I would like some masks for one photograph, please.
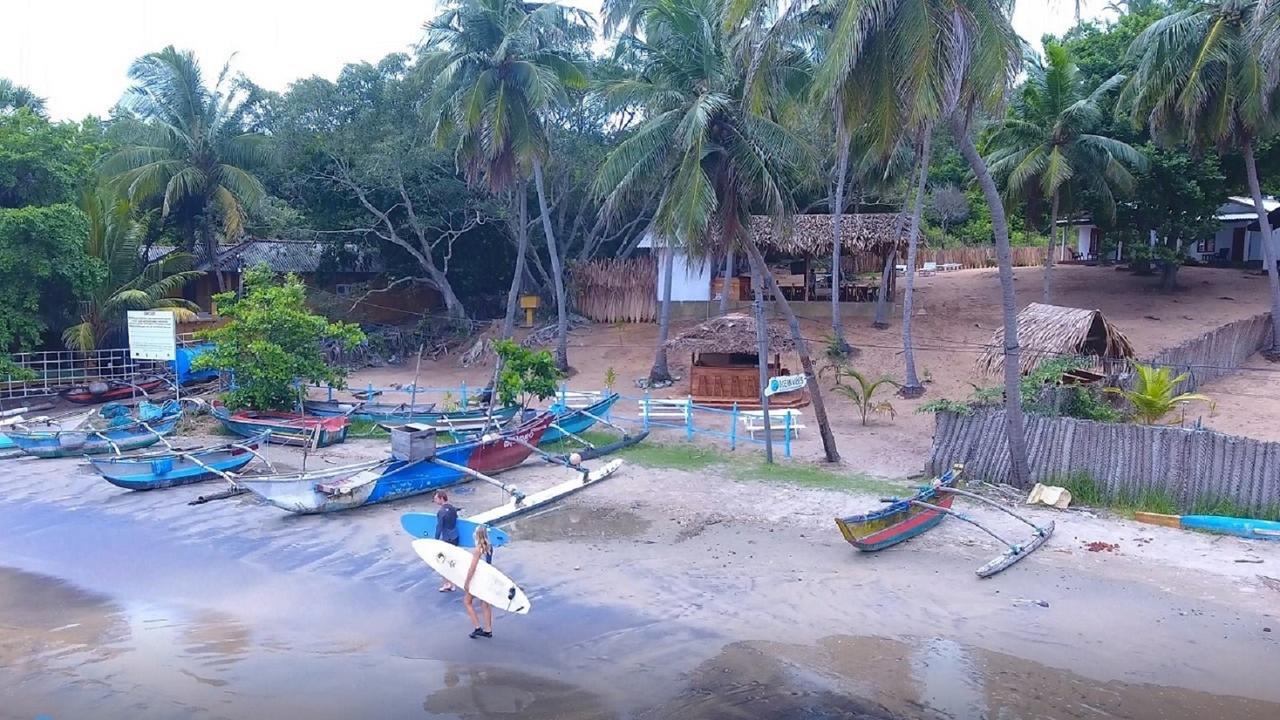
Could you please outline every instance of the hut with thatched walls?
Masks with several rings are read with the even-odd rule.
[[[1023,374],[1031,372],[1043,361],[1068,357],[1078,357],[1093,359],[1095,368],[1105,369],[1109,362],[1127,360],[1136,357],[1133,346],[1123,333],[1106,319],[1100,311],[1036,303],[1031,303],[1018,314],[1018,340],[1020,348],[1020,369]],[[1002,327],[994,333],[990,342],[978,359],[978,365],[981,370],[993,373],[1003,368],[1004,354],[1004,335]]]
[[[736,402],[741,409],[758,409],[760,384],[758,354],[757,326],[754,316],[743,314],[729,314],[703,322],[667,342],[668,350],[689,352],[691,356],[689,376],[689,393],[696,404],[731,407]],[[789,332],[781,326],[767,323],[768,350],[772,358],[768,363],[767,374],[769,378],[790,373],[781,363],[781,354],[794,351],[794,343]],[[799,407],[810,403],[806,390],[778,394],[770,397],[770,407]]]

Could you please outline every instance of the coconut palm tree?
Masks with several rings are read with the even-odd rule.
[[[101,172],[137,205],[158,200],[161,218],[176,216],[187,252],[195,248],[198,239],[217,276],[220,289],[225,282],[218,268],[217,235],[230,239],[241,234],[247,213],[257,207],[266,195],[262,184],[250,169],[268,158],[267,137],[248,130],[248,115],[256,104],[255,91],[229,79],[229,67],[224,67],[211,87],[207,85],[193,53],[168,47],[135,60],[127,71],[134,84],[126,93],[120,105],[130,114],[119,122],[124,145],[104,161]]]
[[[1280,29],[1280,20],[1267,20],[1277,12],[1270,0],[1222,0],[1214,2],[1196,2],[1153,23],[1133,40],[1126,59],[1135,67],[1119,98],[1135,124],[1145,124],[1155,140],[1166,145],[1184,143],[1195,149],[1212,148],[1237,150],[1243,155],[1248,185],[1258,215],[1264,263],[1267,268],[1274,330],[1268,356],[1280,356],[1280,285],[1272,230],[1264,207],[1256,161],[1256,144],[1274,134],[1280,119],[1280,93],[1274,92],[1276,75],[1274,48],[1280,48],[1280,42],[1263,32],[1267,28]]]
[[[773,118],[783,93],[780,80],[794,67],[784,59],[771,64],[757,79],[762,85],[751,90],[741,62],[735,62],[734,49],[751,40],[725,24],[726,4],[721,0],[641,0],[629,6],[629,27],[642,29],[644,37],[628,33],[619,41],[642,60],[638,76],[612,84],[603,91],[609,103],[643,108],[647,118],[634,134],[612,151],[602,164],[594,187],[610,209],[618,207],[654,175],[660,177],[665,189],[655,213],[654,230],[670,243],[679,243],[690,256],[703,256],[712,244],[745,253],[754,272],[764,277],[789,323],[807,376],[828,461],[839,459],[808,350],[796,317],[774,282],[758,247],[744,238],[752,205],[764,208],[781,227],[793,209],[788,189],[795,171],[806,159],[803,144]],[[710,240],[708,230],[716,225],[721,237]]]
[[[1013,200],[1039,194],[1050,202],[1049,247],[1046,251],[1042,303],[1051,304],[1056,229],[1062,198],[1070,186],[1090,192],[1099,199],[1101,213],[1106,220],[1114,217],[1117,194],[1131,192],[1135,181],[1128,167],[1143,168],[1146,157],[1128,144],[1095,132],[1104,124],[1102,101],[1125,80],[1118,75],[1087,92],[1080,74],[1066,47],[1052,43],[1045,46],[1045,62],[1031,61],[1029,75],[1010,112],[987,141],[987,161],[994,176],[1003,181],[1006,199]]]
[[[434,83],[428,106],[437,139],[455,138],[458,163],[472,183],[483,179],[495,194],[510,193],[517,205],[517,262],[509,294],[503,336],[511,335],[527,249],[526,189],[530,171],[535,182],[543,230],[549,250],[558,319],[556,358],[559,369],[567,370],[567,305],[561,258],[552,226],[542,173],[549,154],[548,115],[553,108],[567,101],[566,89],[585,89],[588,80],[575,59],[575,50],[590,38],[591,28],[582,12],[551,3],[532,5],[518,0],[461,0],[450,5],[427,25],[426,50],[419,70]]]
[[[148,216],[136,219],[134,207],[126,200],[102,191],[87,193],[80,204],[90,223],[85,243],[86,256],[95,260],[105,270],[100,280],[80,306],[80,322],[65,329],[62,336],[65,347],[85,353],[101,347],[124,324],[127,310],[168,309],[180,319],[192,318],[197,307],[188,301],[170,296],[204,273],[192,269],[194,258],[191,254],[175,250],[149,263],[141,252],[149,220]]]
[[[0,114],[6,114],[25,107],[35,115],[42,118],[47,117],[45,100],[37,95],[27,87],[19,85],[6,78],[0,77]]]

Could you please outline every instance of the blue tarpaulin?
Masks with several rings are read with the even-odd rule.
[[[218,370],[203,370],[195,372],[191,372],[191,365],[198,356],[212,349],[212,345],[208,343],[181,347],[176,349],[176,360],[172,363],[178,383],[187,384],[214,379],[218,376]]]

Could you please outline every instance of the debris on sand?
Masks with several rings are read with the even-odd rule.
[[[1100,541],[1084,542],[1084,547],[1090,552],[1109,552],[1113,553],[1119,550],[1119,543],[1109,543]]]

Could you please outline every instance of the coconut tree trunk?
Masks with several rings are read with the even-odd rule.
[[[1052,304],[1052,285],[1054,262],[1054,255],[1057,250],[1056,233],[1060,199],[1060,193],[1055,190],[1052,198],[1050,223],[1048,236],[1049,240],[1045,258],[1042,298],[1043,304]]]
[[[663,256],[663,293],[660,312],[659,333],[654,363],[649,374],[649,383],[671,382],[672,378],[669,372],[667,350],[666,345],[669,333],[674,262],[674,248],[669,245],[661,249]]]
[[[844,125],[843,115],[837,103],[837,140],[838,146],[837,175],[831,207],[833,247],[832,252],[831,285],[831,307],[833,340],[840,350],[847,353],[850,349],[844,337],[839,292],[840,287],[843,217],[845,204],[845,182],[847,173],[850,147],[850,139]]]
[[[726,250],[725,267],[722,286],[722,290],[719,305],[719,316],[727,315],[730,287],[730,282],[735,278],[735,253],[728,243],[723,243]]]
[[[766,282],[780,310],[789,324],[810,392],[815,417],[818,423],[823,443],[826,460],[832,463],[839,463],[840,459],[834,436],[831,430],[822,395],[807,344],[795,314],[767,267],[758,247],[752,242],[745,242],[744,247],[754,272],[758,273]]]
[[[872,324],[873,328],[882,330],[890,327],[888,311],[888,306],[891,299],[891,273],[896,272],[896,262],[899,239],[902,233],[906,209],[906,199],[903,204],[894,225],[891,250],[887,258],[882,273],[874,320]]]
[[[562,265],[553,229],[545,191],[541,161],[536,156],[533,160],[534,176],[543,228],[549,252],[557,305],[557,343],[555,351],[556,367],[563,372],[568,371],[569,367],[567,356],[567,340],[568,326],[566,292],[563,276]]]
[[[1242,149],[1244,156],[1248,183],[1257,214],[1262,242],[1263,257],[1267,270],[1271,304],[1272,332],[1271,344],[1264,354],[1270,360],[1280,359],[1280,279],[1277,275],[1277,267],[1271,227],[1262,196],[1253,145],[1251,140],[1244,142]]]
[[[952,133],[962,154],[975,174],[991,212],[1000,279],[1004,336],[1004,393],[1006,430],[1010,460],[1010,480],[1015,486],[1024,487],[1029,484],[1028,458],[1023,414],[1020,402],[1020,349],[1018,341],[1017,311],[1008,224],[1001,198],[987,166],[979,154],[969,134],[966,122],[958,115],[951,118]]]
[[[756,323],[759,377],[759,399],[763,414],[766,463],[773,464],[772,428],[769,413],[769,400],[765,390],[769,382],[768,367],[769,350],[768,345],[768,335],[764,307],[763,290],[764,280],[753,266],[751,272],[753,291],[753,311]]]
[[[527,187],[521,182],[517,187],[518,224],[516,230],[517,250],[514,274],[508,295],[506,311],[501,336],[504,339],[510,338],[514,331],[515,320],[518,309],[519,292],[525,271],[525,258],[527,250],[528,240],[527,205]]]
[[[914,398],[924,394],[925,389],[918,378],[915,365],[912,335],[912,319],[914,308],[914,284],[916,269],[918,243],[930,160],[932,129],[926,126],[922,131],[920,144],[919,175],[917,180],[912,217],[908,238],[907,265],[904,293],[903,318],[902,322],[905,372],[905,380],[899,392],[903,397]]]

